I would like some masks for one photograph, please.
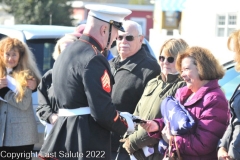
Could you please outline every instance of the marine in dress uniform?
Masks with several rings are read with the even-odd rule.
[[[43,76],[37,88],[38,94],[38,102],[39,106],[36,109],[36,114],[40,121],[45,127],[45,132],[44,139],[46,139],[54,124],[58,117],[57,113],[58,111],[58,107],[57,107],[54,95],[53,87],[52,82],[52,69],[49,69]],[[81,37],[85,27],[85,24],[82,24],[77,27],[73,33],[68,33],[64,36],[58,40],[54,48],[54,51],[52,55],[53,59],[56,61],[58,57],[65,48],[75,41],[77,41],[79,37]]]
[[[58,113],[59,117],[49,135],[45,141],[39,153],[39,157],[43,159],[54,158],[66,160],[71,159],[82,160],[99,159],[110,160],[110,131],[112,131],[123,134],[133,128],[133,122],[129,118],[129,114],[119,114],[112,103],[111,98],[111,92],[114,81],[111,72],[109,64],[104,54],[116,37],[114,37],[114,31],[117,32],[116,28],[123,31],[121,23],[125,17],[131,13],[131,11],[126,9],[101,5],[86,5],[85,7],[90,10],[88,16],[88,21],[86,25],[85,30],[79,41],[74,42],[71,46],[65,49],[60,55],[54,65],[53,70],[53,83],[56,102],[60,109]],[[100,21],[110,27],[102,32],[97,32],[100,35],[94,35],[91,33],[96,33],[96,27],[103,27],[95,23]],[[105,37],[106,42],[101,42],[98,37],[106,33],[108,34],[108,38]],[[102,44],[108,44],[105,46]]]

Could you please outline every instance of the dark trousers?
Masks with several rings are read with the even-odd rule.
[[[34,145],[27,145],[23,146],[9,147],[3,146],[5,147],[0,147],[0,160],[31,160],[32,158],[32,152]]]

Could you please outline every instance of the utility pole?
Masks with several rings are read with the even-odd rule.
[[[52,25],[52,13],[49,14],[50,19],[49,20],[49,24]]]

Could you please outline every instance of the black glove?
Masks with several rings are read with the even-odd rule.
[[[10,89],[7,87],[3,87],[5,88],[1,88],[0,91],[0,95],[4,100],[4,97]]]

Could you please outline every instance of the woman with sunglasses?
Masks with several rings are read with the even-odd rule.
[[[229,123],[228,127],[219,143],[218,154],[218,159],[221,160],[227,160],[240,159],[240,108],[240,84],[239,84],[229,102],[230,103],[231,117],[230,123]],[[235,52],[235,56],[234,60],[236,63],[235,69],[239,72],[240,70],[240,30],[237,30],[231,34],[228,40],[228,48],[233,51]]]
[[[187,84],[186,86],[178,89],[176,93],[175,98],[181,102],[194,120],[196,125],[189,130],[186,134],[182,135],[172,136],[170,129],[170,125],[166,125],[166,128],[161,132],[164,126],[163,119],[156,119],[152,121],[147,121],[147,123],[140,125],[149,132],[151,137],[159,138],[163,138],[165,142],[172,143],[173,153],[178,149],[183,160],[217,160],[217,147],[219,139],[221,138],[227,126],[229,118],[229,114],[228,103],[226,98],[217,81],[224,76],[224,69],[210,51],[201,47],[191,47],[177,57],[176,67],[180,73],[181,71],[181,76]]]
[[[162,117],[160,113],[160,107],[159,107],[161,103],[164,98],[170,95],[174,95],[177,89],[181,87],[185,86],[185,82],[181,79],[177,70],[175,66],[176,61],[176,57],[188,47],[188,44],[182,39],[168,39],[162,46],[160,52],[159,58],[159,62],[161,69],[161,74],[148,82],[133,114],[142,118],[142,119],[149,120]],[[148,159],[149,160],[159,160],[164,157],[158,152],[158,144],[159,140],[148,136],[147,132],[141,127],[138,126],[135,132],[126,139],[122,140],[126,142],[123,145],[123,146],[129,154],[133,154],[138,160]],[[147,157],[144,154],[142,148],[146,146],[150,146],[154,147],[154,153]]]

